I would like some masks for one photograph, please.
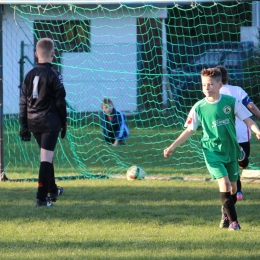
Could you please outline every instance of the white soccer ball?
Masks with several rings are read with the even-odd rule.
[[[131,166],[127,171],[126,176],[127,180],[137,180],[144,179],[146,174],[146,173],[141,167],[134,165],[135,166]]]

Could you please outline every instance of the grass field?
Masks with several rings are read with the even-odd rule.
[[[64,187],[65,191],[54,208],[41,207],[37,209],[34,205],[34,201],[37,183],[33,182],[1,182],[0,219],[1,217],[0,259],[10,260],[49,259],[105,259],[133,259],[137,260],[144,259],[214,260],[225,259],[232,260],[245,259],[260,260],[260,221],[259,217],[260,197],[260,186],[256,184],[244,183],[243,188],[245,200],[237,203],[237,210],[242,229],[238,231],[229,231],[218,227],[220,219],[220,202],[216,182],[155,181],[151,180],[136,181],[118,180],[77,180],[73,181],[60,181],[58,184]]]

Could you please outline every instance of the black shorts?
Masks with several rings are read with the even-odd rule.
[[[55,149],[59,134],[59,132],[52,132],[48,133],[33,133],[34,136],[40,148],[42,148],[46,150],[53,151]]]
[[[243,149],[247,157],[251,156],[250,155],[250,142],[242,142],[244,143],[239,143],[239,144]]]

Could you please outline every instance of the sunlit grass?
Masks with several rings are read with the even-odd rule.
[[[13,260],[38,259],[175,259],[185,260],[192,259],[198,260],[203,259],[260,259],[259,242],[260,223],[259,216],[260,187],[256,184],[244,184],[243,189],[245,196],[245,200],[237,203],[238,216],[242,227],[240,231],[232,232],[218,228],[220,217],[220,202],[216,182],[155,181],[150,180],[138,181],[116,180],[76,180],[58,182],[66,190],[53,208],[35,207],[34,202],[37,184],[33,182],[10,182],[0,183],[1,193],[0,207],[1,229],[0,247],[1,259]]]

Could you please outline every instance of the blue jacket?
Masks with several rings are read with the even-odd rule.
[[[120,111],[114,108],[113,107],[112,115],[111,113],[112,120],[109,120],[109,116],[103,112],[102,113],[102,120],[103,136],[106,137],[113,138],[117,140],[125,140],[129,135],[129,129],[126,122],[125,115]]]

